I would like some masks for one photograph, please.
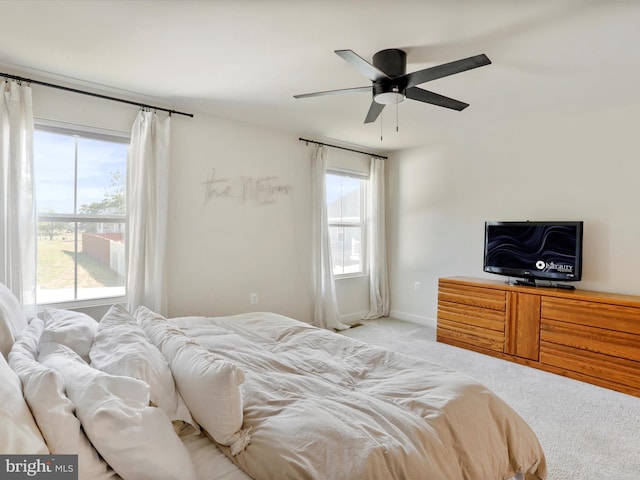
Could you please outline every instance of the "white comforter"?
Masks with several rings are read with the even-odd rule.
[[[244,427],[251,427],[252,442],[240,455],[228,457],[255,480],[308,479],[347,480],[364,479],[505,480],[521,472],[533,479],[546,477],[545,457],[536,436],[525,422],[495,394],[465,375],[431,363],[385,350],[275,314],[253,313],[226,317],[185,317],[170,320],[204,347],[236,362],[244,371]]]

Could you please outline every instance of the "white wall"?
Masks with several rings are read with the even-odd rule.
[[[311,319],[312,305],[310,274],[311,237],[310,210],[310,150],[293,135],[198,114],[193,120],[173,121],[169,233],[169,303],[171,316],[196,314],[225,315],[249,311],[273,311],[307,321]],[[223,196],[222,192],[229,186],[234,195],[240,192],[241,184],[254,185],[256,181],[264,181],[265,177],[272,177],[268,182],[286,192],[273,194],[268,204],[248,191],[243,198]],[[207,201],[205,197],[205,183],[215,169],[215,178],[229,180],[213,184],[217,192]],[[250,305],[250,293],[258,293],[258,305]]]
[[[173,121],[169,251],[169,303],[171,316],[199,314],[226,315],[247,311],[273,311],[305,321],[311,321],[313,308],[311,277],[311,236],[310,157],[312,149],[292,134],[204,115],[197,115],[194,120]],[[206,202],[204,183],[214,169],[216,178],[227,178],[231,182],[216,184],[216,191],[223,192],[223,185],[236,185],[246,179],[250,183],[264,177],[272,177],[271,184],[285,187],[289,192],[274,194],[272,203],[262,204],[250,195],[244,200],[215,195]],[[365,277],[338,281],[336,287],[341,316],[348,319],[368,310],[368,282]],[[359,161],[331,148],[328,155],[330,165],[358,169]],[[250,304],[250,293],[258,293],[259,304]]]
[[[584,220],[583,269],[582,281],[575,284],[578,288],[640,295],[640,158],[638,127],[640,123],[640,104],[624,108],[588,113],[577,117],[526,121],[489,132],[460,132],[460,137],[451,142],[400,152],[388,163],[388,213],[391,301],[392,313],[402,318],[424,322],[434,322],[437,314],[437,282],[439,277],[461,275],[499,279],[500,277],[482,272],[484,224],[486,220]],[[420,290],[414,291],[415,281],[421,282]]]

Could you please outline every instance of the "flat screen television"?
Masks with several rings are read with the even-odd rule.
[[[491,221],[485,223],[484,262],[483,270],[487,272],[515,278],[514,283],[535,286],[546,286],[574,288],[570,285],[558,284],[539,284],[535,280],[562,281],[580,281],[582,273],[582,251],[583,221],[564,221],[560,222],[544,221],[523,221],[519,222],[509,221]]]

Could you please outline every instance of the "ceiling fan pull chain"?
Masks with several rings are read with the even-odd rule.
[[[381,111],[380,118],[380,140],[382,143],[383,139],[383,116]]]
[[[396,132],[399,132],[399,103],[396,103]]]

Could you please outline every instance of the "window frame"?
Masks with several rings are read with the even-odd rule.
[[[78,236],[77,223],[119,223],[123,224],[125,243],[125,260],[124,295],[116,295],[112,296],[78,299],[77,259],[74,259],[74,284],[73,291],[74,299],[49,302],[40,302],[36,293],[37,310],[41,311],[45,308],[80,308],[105,306],[117,303],[126,303],[128,296],[127,274],[129,262],[127,245],[129,241],[127,227],[129,215],[129,209],[125,199],[125,214],[81,214],[77,212],[73,213],[42,213],[36,212],[36,220],[37,224],[48,221],[72,223],[76,224],[74,235],[74,252],[78,247]],[[87,139],[130,145],[130,133],[77,124],[38,118],[34,118],[34,130]],[[74,179],[74,190],[77,190],[77,174]],[[39,227],[36,231],[39,237]],[[127,171],[128,169],[128,155],[127,157]]]
[[[369,182],[370,178],[368,173],[336,167],[327,167],[325,175],[325,181],[327,175],[331,175],[354,178],[361,180],[360,197],[360,222],[332,222],[327,218],[329,230],[333,227],[359,227],[361,230],[360,254],[362,258],[361,263],[362,267],[361,271],[357,272],[336,274],[333,270],[333,261],[332,264],[332,277],[337,280],[342,279],[364,277],[369,276],[368,251],[368,196]]]

